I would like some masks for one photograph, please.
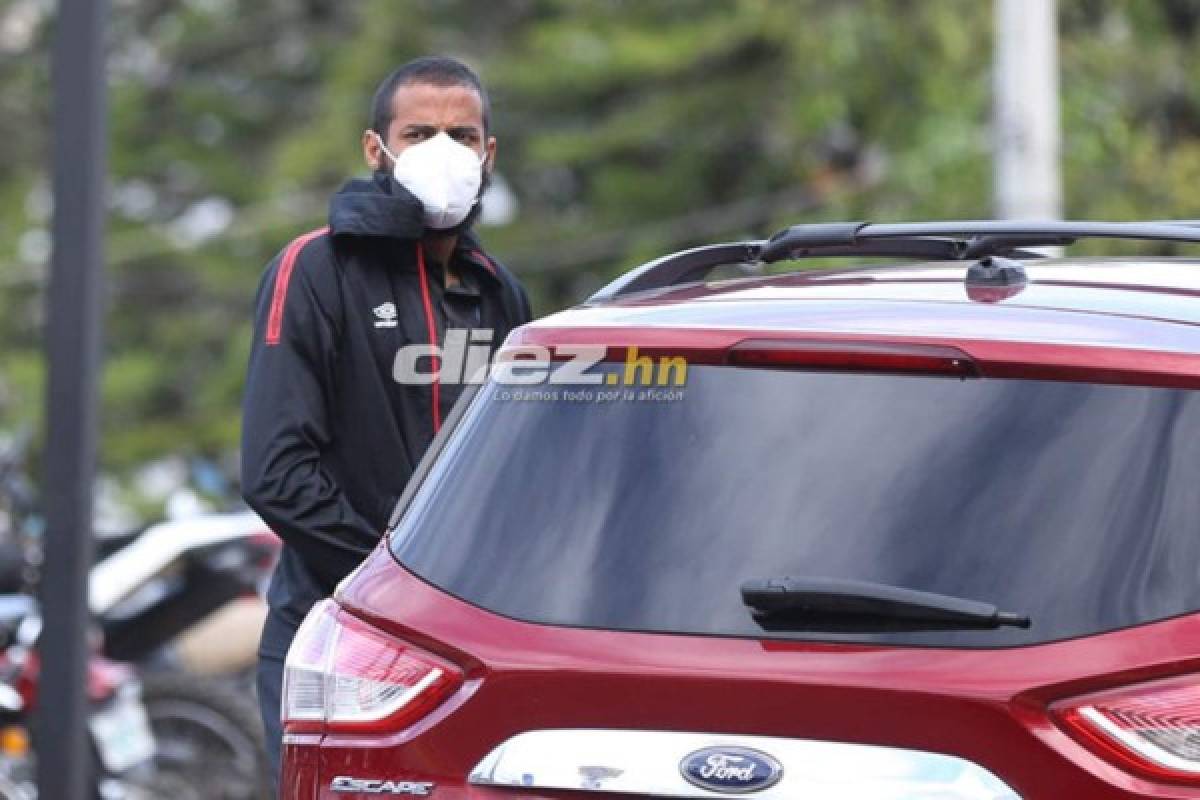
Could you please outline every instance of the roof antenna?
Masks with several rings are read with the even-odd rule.
[[[1023,291],[1028,282],[1028,277],[1023,265],[1019,261],[997,256],[986,256],[968,267],[965,282],[968,296],[973,300],[986,303],[993,303],[1013,297]]]
[[[1029,281],[1023,263],[1010,259],[997,256],[986,256],[970,266],[967,271],[966,282],[970,285],[999,286],[1023,286]]]

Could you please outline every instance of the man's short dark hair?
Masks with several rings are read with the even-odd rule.
[[[475,90],[481,98],[483,124],[485,136],[490,128],[490,103],[488,95],[476,73],[463,63],[453,58],[445,56],[428,56],[415,59],[397,68],[381,82],[374,95],[371,106],[371,128],[386,139],[388,128],[393,118],[393,100],[396,90],[401,86],[413,84],[423,84],[441,87],[459,86]]]

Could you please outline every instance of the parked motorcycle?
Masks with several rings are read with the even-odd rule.
[[[91,706],[89,725],[93,796],[99,800],[148,800],[165,796],[169,788],[155,767],[156,743],[141,695],[141,685],[132,668],[107,660],[95,652],[89,659],[87,671],[88,693]],[[36,784],[37,753],[53,752],[53,747],[39,748],[39,734],[32,724],[37,703],[41,663],[36,646],[42,626],[35,602],[25,594],[0,594],[0,777],[0,800],[35,800],[38,796]]]
[[[280,543],[252,511],[203,515],[153,524],[144,530],[98,541],[98,560],[89,577],[89,604],[107,657],[137,664],[141,671],[141,697],[157,746],[154,762],[160,781],[172,786],[164,795],[176,800],[223,798],[253,800],[270,796],[266,753],[251,685],[236,673],[252,666],[262,617],[260,593],[277,556]],[[25,568],[18,570],[21,585],[32,593],[41,560],[40,538],[31,522],[35,506],[20,467],[20,450],[0,458],[0,507],[9,509],[9,529],[20,533],[9,538],[20,543]],[[226,652],[225,665],[236,674],[233,679],[180,672],[179,637],[219,611],[226,615],[231,610],[252,617],[238,627],[253,633],[234,638],[219,630],[217,637]]]
[[[221,798],[252,800],[270,796],[267,761],[256,703],[248,686],[235,678],[205,677],[164,668],[181,661],[175,647],[180,637],[219,610],[227,610],[217,636],[235,643],[231,653],[227,641],[210,643],[209,650],[225,650],[224,664],[235,673],[252,665],[261,621],[259,591],[277,556],[280,543],[253,512],[204,515],[158,523],[124,541],[107,543],[102,560],[91,571],[89,593],[90,608],[103,630],[108,656],[143,664],[144,700],[160,748],[156,761],[160,772],[183,779],[174,800]],[[248,609],[250,636],[230,636],[228,609],[239,610],[239,598],[254,597]]]
[[[91,570],[89,592],[90,608],[104,631],[106,654],[115,659],[145,664],[171,657],[163,652],[179,635],[229,603],[243,597],[258,597],[277,557],[281,545],[257,515],[250,511],[208,514],[157,523],[138,533],[103,541],[100,550],[101,559]]]
[[[0,800],[36,800],[36,767],[29,735],[30,716],[26,700],[18,686],[23,677],[20,665],[15,664],[6,649],[0,652]],[[6,640],[12,639],[19,621],[30,605],[27,597],[16,596],[19,607],[14,607],[14,595],[0,597],[0,637]],[[0,557],[0,565],[5,561]]]

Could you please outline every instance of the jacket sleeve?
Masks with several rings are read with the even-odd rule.
[[[314,576],[331,585],[353,570],[370,551],[379,534],[349,503],[344,493],[322,464],[322,452],[331,441],[330,414],[338,340],[336,318],[329,312],[337,306],[336,272],[328,236],[297,240],[267,269],[257,295],[254,331],[243,402],[242,457],[242,489],[245,500],[299,556]]]

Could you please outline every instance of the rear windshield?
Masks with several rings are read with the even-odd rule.
[[[1024,645],[1112,630],[1200,610],[1200,393],[1186,390],[1015,380],[984,380],[691,366],[685,388],[598,403],[594,386],[518,392],[487,384],[480,390],[391,535],[394,554],[411,571],[444,591],[499,614],[538,623],[613,629],[729,636],[979,647]],[[1029,629],[829,633],[764,631],[743,604],[739,588],[746,580],[784,576],[849,578],[979,600],[1032,617]]]

